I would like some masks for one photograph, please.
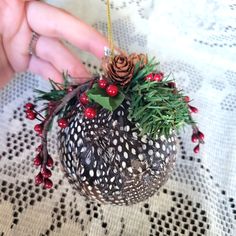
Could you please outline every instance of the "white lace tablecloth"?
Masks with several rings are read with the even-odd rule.
[[[47,190],[34,186],[33,179],[36,171],[32,164],[35,148],[39,142],[32,131],[34,123],[26,120],[23,113],[23,104],[33,97],[33,88],[48,89],[48,83],[29,73],[20,74],[0,92],[0,236],[12,235],[16,236],[61,235],[101,236],[105,235],[118,236],[158,236],[176,236],[180,235],[193,236],[203,235],[222,236],[236,236],[236,71],[236,0],[180,0],[176,1],[170,0],[117,0],[112,2],[113,31],[115,40],[121,48],[130,52],[146,52],[157,57],[162,63],[162,71],[173,72],[177,82],[193,100],[192,104],[198,107],[200,111],[195,117],[206,137],[206,143],[202,148],[200,154],[196,155],[192,152],[193,145],[190,140],[191,130],[187,129],[180,136],[180,147],[175,170],[167,183],[156,195],[145,202],[129,207],[115,207],[86,201],[73,191],[61,171],[57,156],[55,131],[50,137],[50,151],[57,161],[53,171],[54,189]],[[63,7],[104,33],[106,28],[105,0],[71,1],[51,0],[50,3]],[[77,50],[91,71],[97,70],[99,63],[92,57]]]

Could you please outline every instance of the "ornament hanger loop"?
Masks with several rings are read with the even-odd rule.
[[[110,1],[111,0],[107,0],[107,25],[108,39],[109,47],[111,51],[111,57],[115,56],[114,55],[114,47],[113,38],[112,29],[111,16]]]

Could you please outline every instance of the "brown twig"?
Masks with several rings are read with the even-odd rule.
[[[87,87],[90,82],[91,84],[91,80],[81,85],[80,85],[77,87],[72,91],[63,97],[60,102],[54,109],[46,118],[44,124],[42,135],[43,145],[43,149],[42,153],[43,157],[42,168],[45,168],[47,163],[48,158],[47,139],[48,128],[53,119],[70,100],[76,96],[80,90],[82,90]]]

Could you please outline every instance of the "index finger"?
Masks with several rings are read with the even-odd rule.
[[[89,52],[101,59],[104,55],[104,47],[109,45],[107,39],[94,29],[77,18],[71,15],[65,11],[47,4],[45,3],[33,1],[28,3],[27,10],[27,16],[28,22],[30,26],[33,30],[39,34],[49,37],[63,38],[81,49]]]

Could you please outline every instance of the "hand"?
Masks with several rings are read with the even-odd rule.
[[[107,40],[99,33],[94,29],[68,13],[62,10],[39,1],[7,0],[0,0],[0,87],[7,83],[12,76],[14,72],[29,71],[39,74],[45,78],[51,78],[57,81],[61,81],[61,75],[63,71],[67,71],[72,77],[83,77],[88,78],[90,75],[79,59],[66,48],[60,40],[61,39],[67,40],[74,45],[93,54],[101,59],[104,53],[104,46],[108,45]],[[29,47],[32,37],[33,31],[40,35],[35,46],[35,55],[29,55]],[[87,79],[82,79],[78,82],[83,82]]]

